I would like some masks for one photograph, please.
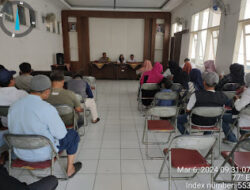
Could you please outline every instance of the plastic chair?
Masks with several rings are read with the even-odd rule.
[[[97,102],[97,91],[96,78],[92,76],[83,76],[83,79],[87,81],[90,86],[92,91],[94,91],[94,97]]]
[[[152,101],[154,100],[154,96],[150,97],[144,97],[142,96],[142,92],[143,90],[148,91],[159,91],[160,89],[160,88],[159,84],[155,83],[144,83],[139,90],[138,106],[138,108],[142,113],[143,109],[143,105],[142,101],[145,100],[152,100]]]
[[[171,137],[176,131],[176,127],[178,112],[178,108],[175,104],[174,106],[170,106],[164,107],[157,106],[150,109],[148,111],[146,114],[145,120],[145,124],[143,134],[142,143],[146,145],[146,154],[147,158],[152,159],[161,159],[164,157],[153,157],[149,155],[148,149],[148,145],[159,145],[166,144],[170,141]],[[148,137],[149,133],[169,133],[168,141],[164,142],[149,142]],[[161,98],[161,99],[165,98],[165,100],[172,100],[177,101],[177,96],[176,92],[172,92],[167,94],[165,93],[157,93],[156,96],[157,98]],[[167,118],[167,120],[159,120],[159,118],[163,118],[161,117]]]
[[[189,117],[189,132],[191,133],[204,132],[206,131],[214,133],[215,132],[219,133],[219,153],[221,150],[221,138],[222,126],[221,121],[222,123],[222,117],[224,113],[224,108],[222,107],[195,107],[191,112],[190,116]],[[218,118],[217,121],[213,125],[209,126],[202,126],[192,123],[192,119],[193,115],[195,115],[207,118]]]
[[[172,186],[172,180],[185,180],[194,178],[198,173],[200,169],[213,166],[214,156],[214,152],[213,152],[216,142],[216,138],[210,135],[202,136],[183,135],[173,138],[168,148],[164,150],[165,157],[160,170],[159,175],[159,179],[168,179],[169,183],[169,190],[171,190]],[[187,173],[195,173],[191,176],[180,177],[172,175],[172,168],[182,169],[191,171]],[[166,165],[168,168],[168,176],[163,176],[163,170]],[[208,163],[207,159],[211,154],[211,163]],[[213,184],[213,175],[211,172],[211,184]],[[167,163],[168,160],[168,165]]]
[[[225,151],[221,152],[221,154],[224,159],[224,161],[218,170],[214,177],[214,181],[218,183],[234,183],[245,182],[246,180],[245,178],[245,181],[241,181],[238,177],[244,175],[249,175],[250,171],[250,137],[249,139],[250,134],[246,134],[243,139],[236,144],[232,150],[233,151]],[[229,171],[233,171],[231,173],[231,180],[219,180],[217,179],[221,172],[224,167],[225,169],[225,165],[228,164],[233,168]],[[247,151],[236,151],[240,148],[245,148],[243,149]]]
[[[6,134],[5,133],[4,138],[9,148],[9,163],[8,165],[10,174],[11,172],[11,168],[16,168],[27,169],[30,173],[32,176],[39,177],[43,177],[41,176],[37,176],[32,173],[31,170],[39,170],[49,168],[51,169],[51,175],[53,175],[54,171],[54,163],[57,158],[58,162],[62,169],[64,173],[65,177],[58,179],[68,179],[67,173],[66,172],[59,159],[59,155],[54,147],[54,146],[49,139],[43,136],[37,135],[24,135],[10,134]],[[19,149],[30,150],[42,148],[49,146],[50,146],[51,150],[51,160],[49,160],[42,162],[27,162],[20,159],[17,159],[12,161],[11,157],[13,149],[15,148]]]

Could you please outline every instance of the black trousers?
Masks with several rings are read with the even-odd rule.
[[[49,176],[47,177],[46,177],[36,182],[29,185],[28,185],[30,189],[31,190],[54,190],[56,189],[58,185],[58,181],[56,177],[54,176]]]

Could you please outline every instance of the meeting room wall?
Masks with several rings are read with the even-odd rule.
[[[220,32],[217,50],[216,59],[216,67],[218,72],[227,74],[229,71],[229,67],[233,61],[234,51],[238,25],[240,9],[241,7],[241,0],[223,0],[226,5],[229,5],[230,9],[229,10],[229,14],[226,16],[222,13],[220,28]],[[176,18],[179,17],[185,18],[187,22],[187,29],[191,29],[191,25],[192,15],[212,6],[212,0],[188,0],[190,1],[185,1],[179,6],[172,11],[172,24],[175,23]],[[185,33],[187,34],[183,34],[182,40],[180,60],[180,64],[182,64],[184,59],[189,56],[190,33]]]
[[[90,50],[90,61],[98,60],[101,56],[103,52],[107,52],[107,54],[112,61],[117,61],[119,54],[124,54],[126,60],[128,60],[130,54],[134,54],[137,61],[143,61],[144,36],[144,19],[126,19],[104,18],[89,18]]]
[[[33,69],[38,70],[50,70],[50,65],[55,63],[55,54],[58,52],[63,52],[62,37],[62,31],[60,31],[60,34],[55,33],[46,31],[46,24],[42,22],[42,17],[49,13],[55,13],[57,21],[61,21],[61,10],[64,8],[63,5],[55,1],[47,0],[40,1],[36,0],[25,0],[34,8],[36,15],[37,25],[35,29],[31,33],[24,37],[20,38],[12,38],[8,36],[0,29],[0,54],[1,60],[0,64],[2,64],[8,68],[8,69],[19,70],[18,66],[22,62],[26,61],[31,63]],[[13,25],[14,29],[14,23],[10,23]]]

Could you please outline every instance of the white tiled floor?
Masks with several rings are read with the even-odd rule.
[[[77,159],[83,163],[83,168],[75,177],[67,181],[60,181],[57,189],[60,190],[134,190],[168,190],[168,182],[158,178],[158,174],[162,161],[160,160],[146,160],[145,153],[145,147],[141,142],[144,121],[144,117],[138,112],[136,98],[138,85],[137,81],[98,81],[97,85],[98,93],[98,99],[97,103],[101,121],[95,125],[90,124],[87,128],[87,132],[85,136],[81,138]],[[204,183],[209,183],[210,180],[209,175],[203,175],[192,180],[186,181],[173,181],[172,185],[173,189],[181,190],[186,189],[186,182],[193,183],[197,182]],[[23,181],[30,182],[35,181],[27,172],[23,171],[13,170],[13,174]],[[159,147],[151,147],[150,153],[156,155],[161,155],[162,153]],[[216,161],[217,165],[221,164],[222,160]],[[231,149],[229,147],[223,146],[223,148]]]

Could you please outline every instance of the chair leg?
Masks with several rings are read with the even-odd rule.
[[[169,190],[171,190],[172,186],[172,176],[171,167],[172,167],[171,164],[172,166],[171,161],[171,149],[169,152]]]
[[[11,149],[8,150],[9,154],[9,161],[8,165],[9,175],[11,175],[11,158],[12,160],[11,155],[11,151],[12,153]]]

